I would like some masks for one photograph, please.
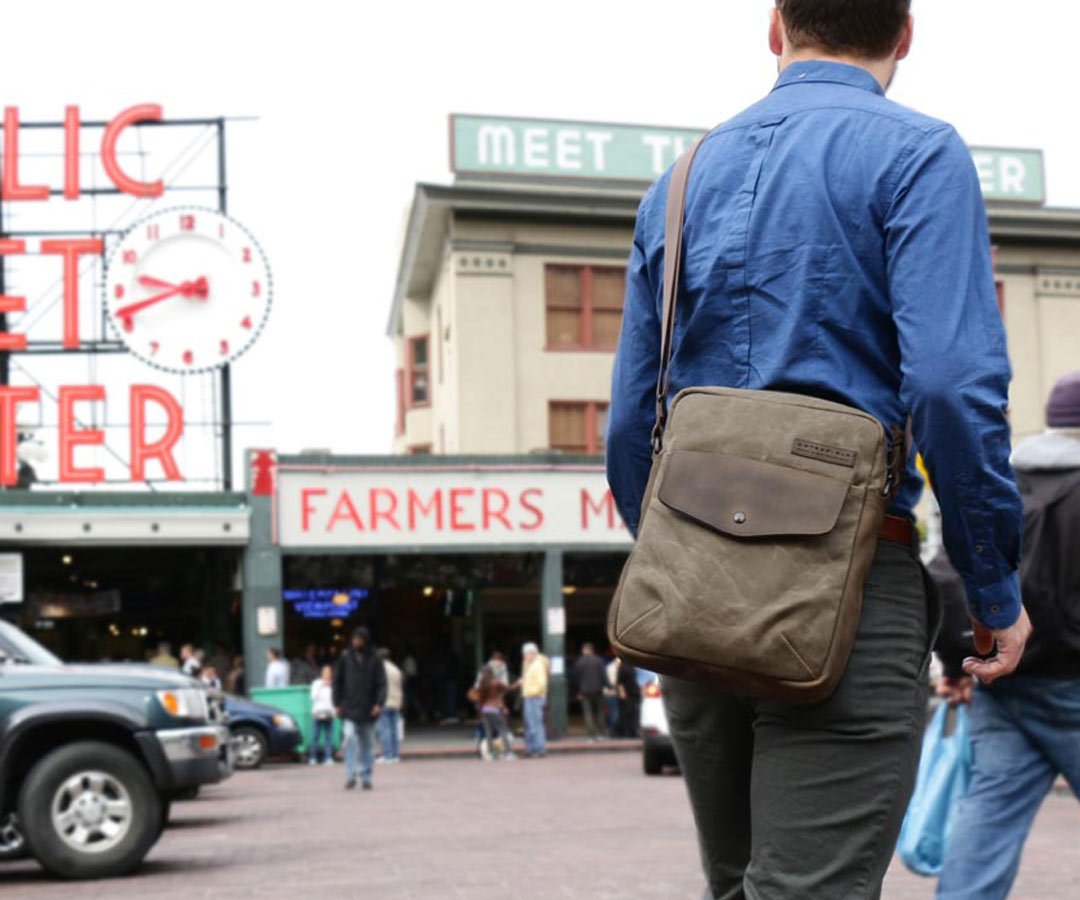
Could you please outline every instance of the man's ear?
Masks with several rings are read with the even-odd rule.
[[[771,52],[778,57],[782,56],[784,48],[784,35],[785,33],[784,24],[778,8],[774,7],[770,14],[769,41],[769,47]]]
[[[912,47],[914,23],[913,16],[909,15],[905,24],[903,32],[895,53],[895,59],[898,61],[902,60],[908,56]]]

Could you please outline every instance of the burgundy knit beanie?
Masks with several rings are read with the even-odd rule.
[[[1051,392],[1047,406],[1047,426],[1053,428],[1075,428],[1080,427],[1080,370],[1062,377],[1055,384]]]

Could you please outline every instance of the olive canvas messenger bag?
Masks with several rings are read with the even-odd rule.
[[[911,543],[911,521],[884,515],[905,468],[907,439],[897,427],[888,435],[875,417],[846,405],[796,394],[705,386],[682,389],[667,409],[668,373],[672,351],[687,180],[697,144],[676,161],[667,196],[661,349],[651,472],[643,502],[637,541],[622,573],[608,616],[609,639],[620,657],[651,671],[710,683],[734,693],[792,704],[820,702],[833,693],[847,666],[860,618],[863,589],[880,536]]]

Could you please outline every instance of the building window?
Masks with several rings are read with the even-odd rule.
[[[586,454],[602,454],[604,450],[604,440],[607,422],[608,404],[597,402],[567,402],[558,401],[549,403],[549,438],[551,448],[567,453]]]
[[[582,349],[615,350],[620,329],[625,286],[625,269],[618,267],[547,265],[545,269],[545,297],[547,345],[549,349]]]
[[[427,406],[430,401],[429,361],[428,347],[429,341],[427,336],[409,338],[408,349],[408,399],[410,407]]]
[[[422,444],[420,445],[413,445],[408,447],[407,451],[408,455],[428,455],[432,454],[432,444]]]
[[[396,413],[395,434],[399,436],[403,435],[405,431],[405,371],[400,368],[395,371],[396,399]]]
[[[439,385],[443,384],[445,368],[444,359],[444,340],[442,320],[442,312],[441,307],[437,307],[436,312],[437,329],[435,337],[437,352],[437,376]]]

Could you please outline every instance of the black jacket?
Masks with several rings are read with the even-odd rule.
[[[581,656],[575,663],[573,672],[578,692],[584,695],[596,695],[601,694],[607,685],[606,664],[602,658],[594,654]]]
[[[1080,678],[1080,439],[1049,433],[1028,439],[1018,447],[1013,461],[1025,509],[1024,547],[1020,564],[1021,589],[1024,603],[1033,624],[1033,633],[1016,674],[1047,677]],[[973,655],[970,622],[965,615],[964,592],[959,577],[942,556],[930,565],[930,570],[946,604],[943,631],[936,648],[945,663],[946,673],[956,675],[964,655]]]
[[[360,655],[351,647],[344,651],[335,668],[333,683],[333,701],[335,708],[341,709],[343,718],[362,723],[370,722],[372,718],[372,709],[376,706],[382,707],[386,701],[387,684],[384,666],[369,643]]]

